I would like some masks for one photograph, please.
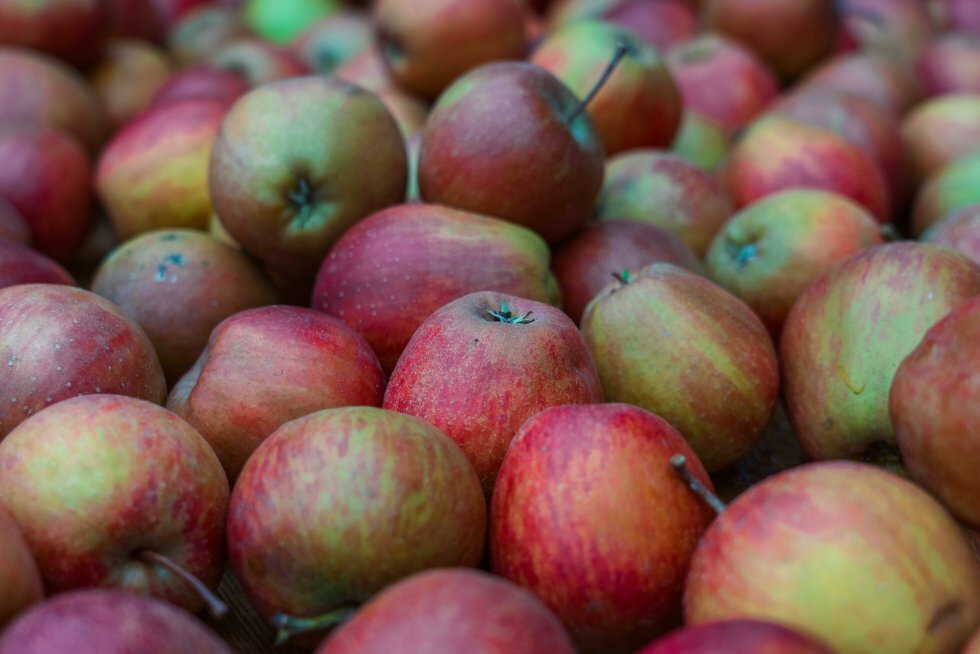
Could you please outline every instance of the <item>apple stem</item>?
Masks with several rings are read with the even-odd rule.
[[[152,565],[159,565],[187,583],[204,601],[210,615],[215,619],[220,619],[228,613],[228,606],[216,594],[194,575],[168,557],[152,550],[141,550],[138,555],[139,560]]]
[[[586,96],[576,105],[574,109],[568,117],[567,123],[572,124],[584,111],[608,80],[622,59],[631,52],[631,47],[627,40],[621,38],[617,43],[613,54],[608,64],[595,84]]]
[[[527,311],[523,316],[517,316],[513,315],[506,300],[502,300],[499,311],[495,311],[489,308],[485,311],[497,321],[513,324],[528,324],[534,322],[535,319],[529,317],[533,311]]]
[[[879,233],[884,240],[891,242],[901,240],[902,236],[893,223],[887,223],[880,226]]]
[[[633,278],[632,275],[628,269],[624,269],[620,272],[613,272],[612,275],[615,279],[623,285],[629,284],[633,282]]]
[[[281,613],[274,614],[271,619],[272,626],[276,628],[275,646],[281,646],[294,636],[313,631],[325,630],[347,621],[356,613],[357,609],[351,606],[344,606],[333,611],[311,618],[304,618]]]
[[[709,489],[699,480],[694,477],[687,466],[686,457],[682,454],[676,454],[671,457],[670,462],[671,465],[691,490],[697,495],[717,513],[720,514],[725,510],[726,506],[718,496]]]

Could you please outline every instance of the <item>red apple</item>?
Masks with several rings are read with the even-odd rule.
[[[372,345],[387,373],[391,371],[415,331],[429,315],[447,303],[474,291],[491,290],[558,305],[561,293],[549,268],[549,251],[541,238],[526,228],[496,219],[440,206],[417,203],[395,206],[372,215],[348,230],[324,259],[313,291],[312,307],[347,322]]]
[[[468,0],[464,6],[450,0],[379,0],[373,7],[376,28],[381,51],[395,81],[407,90],[428,98],[436,97],[457,78],[471,70],[489,62],[522,58],[525,46],[525,8],[521,0]]]
[[[6,400],[0,404],[0,440],[29,416],[54,403],[87,393],[121,393],[162,403],[166,395],[166,388],[159,362],[145,333],[113,304],[90,292],[66,286],[46,284],[24,284],[0,290],[0,361],[6,361],[5,373],[0,379],[0,396]]]
[[[369,345],[352,329],[340,321],[312,310],[298,307],[272,306],[240,312],[222,321],[215,329],[206,348],[194,366],[172,389],[166,406],[195,427],[215,450],[230,480],[236,479],[249,456],[267,436],[287,422],[322,409],[347,406],[381,406],[385,381],[384,373]]]
[[[96,172],[96,188],[118,234],[125,239],[156,229],[181,227],[204,229],[212,212],[208,188],[208,169],[212,146],[227,110],[221,103],[213,100],[189,100],[154,108],[130,123],[115,135],[101,155]]]
[[[695,551],[686,584],[684,599],[686,624],[697,625],[718,620],[756,618],[780,623],[824,640],[835,651],[843,653],[924,652],[957,652],[980,622],[980,567],[958,526],[934,499],[920,488],[898,476],[869,465],[847,462],[815,463],[785,471],[756,484],[734,500],[710,526]]]
[[[503,293],[486,291],[471,293],[450,302],[432,314],[418,327],[391,373],[383,404],[384,408],[417,416],[441,429],[460,446],[472,464],[487,494],[492,490],[500,463],[521,423],[542,409],[561,404],[600,402],[604,397],[594,363],[577,328],[568,316],[553,306]]]
[[[64,263],[74,255],[90,225],[92,208],[92,174],[88,157],[76,140],[64,133],[45,128],[0,129],[0,195],[10,202],[26,220],[30,228],[32,245],[42,253]]]
[[[827,60],[817,69],[800,83],[804,86],[827,88],[853,94],[877,104],[899,116],[921,99],[922,92],[913,74],[896,61],[868,52],[860,52],[841,55]]]
[[[175,73],[157,89],[150,102],[150,108],[187,100],[215,100],[229,107],[240,97],[249,91],[250,87],[239,75],[228,71],[210,68],[205,66],[192,66]]]
[[[311,72],[302,60],[288,48],[274,45],[256,38],[246,37],[230,41],[207,58],[206,63],[216,68],[230,71],[239,75],[254,87],[275,81],[307,75]]]
[[[810,457],[822,459],[866,456],[875,459],[889,456],[894,450],[894,433],[888,413],[888,393],[896,369],[931,326],[957,305],[980,293],[980,266],[951,249],[927,244],[903,242],[877,246],[863,251],[834,266],[814,281],[796,301],[786,320],[781,339],[781,358],[785,380],[784,393],[795,432]]]
[[[46,588],[52,592],[96,586],[116,587],[153,595],[195,612],[202,608],[202,599],[187,582],[162,565],[147,558],[148,551],[167,558],[215,589],[223,573],[225,512],[229,493],[228,483],[215,454],[200,435],[179,417],[149,402],[119,395],[85,395],[59,402],[24,421],[0,443],[0,502],[19,524],[38,563]]]
[[[708,487],[712,484],[688,444],[666,421],[637,407],[623,404],[557,406],[537,413],[522,425],[503,461],[492,502],[490,524],[491,563],[493,571],[529,589],[558,615],[582,652],[629,652],[680,622],[682,589],[690,555],[714,514],[687,487],[668,462],[676,453],[686,456],[695,478]]]
[[[42,283],[76,285],[76,281],[68,271],[55,261],[31,248],[16,242],[0,238],[0,289],[19,284],[36,283]]]
[[[955,160],[931,175],[919,188],[912,210],[910,230],[913,235],[919,235],[946,216],[966,206],[980,202],[980,148]]]
[[[112,589],[89,589],[62,594],[32,609],[0,636],[0,654],[49,654],[69,651],[78,654],[125,654],[129,652],[144,654],[231,654],[231,649],[214,633],[189,614],[165,602],[131,593]]]
[[[801,632],[774,622],[752,619],[731,619],[684,627],[656,640],[637,652],[637,654],[714,654],[721,651],[727,654],[835,654],[825,644]]]
[[[626,270],[636,272],[647,265],[656,262],[672,263],[699,274],[704,271],[696,255],[677,236],[656,226],[633,220],[609,220],[591,223],[558,246],[554,252],[552,267],[562,292],[563,310],[578,324],[587,304],[619,274]]]
[[[957,250],[980,265],[980,202],[960,208],[952,212],[935,223],[920,236],[923,241],[949,247]]]
[[[980,149],[980,93],[972,94],[952,94],[940,96],[920,103],[904,117],[901,128],[901,134],[916,182],[920,183],[950,163]]]
[[[30,245],[31,238],[29,225],[17,209],[6,200],[0,197],[0,239],[5,240],[27,246]]]
[[[41,601],[45,597],[41,576],[30,549],[20,528],[8,512],[0,507],[0,589],[0,633],[12,619],[31,605]]]
[[[919,81],[927,96],[934,96],[949,93],[980,93],[980,83],[975,72],[980,64],[980,34],[968,34],[960,32],[953,32],[939,36],[923,49],[916,62],[915,70]]]
[[[28,2],[12,0],[0,3],[0,46],[17,46],[43,51],[77,65],[88,65],[97,58],[104,35],[105,3],[100,0],[32,0]]]
[[[173,64],[168,54],[151,43],[132,39],[112,39],[106,45],[105,54],[101,62],[91,73],[92,86],[99,97],[110,124],[118,128],[146,109],[156,91],[171,75]]]
[[[733,212],[732,204],[724,188],[715,178],[680,156],[665,151],[644,150],[625,153],[607,160],[606,177],[600,198],[597,216],[600,220],[613,219],[628,219],[652,224],[677,236],[699,257],[703,255],[712,239]]]
[[[591,218],[603,178],[603,152],[598,133],[573,93],[551,74],[534,64],[523,62],[504,62],[483,66],[458,79],[436,102],[423,133],[418,168],[419,185],[423,200],[501,218],[532,228],[552,244],[559,241]]]
[[[402,654],[430,654],[434,652],[467,652],[485,654],[574,654],[575,650],[569,637],[555,615],[528,591],[503,579],[478,571],[461,568],[448,568],[419,573],[390,586],[367,603],[352,619],[341,626],[316,650],[316,654],[388,654],[396,651]]]

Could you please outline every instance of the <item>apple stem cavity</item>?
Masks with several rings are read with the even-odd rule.
[[[693,476],[687,465],[686,458],[683,454],[674,454],[670,460],[670,464],[675,470],[688,487],[718,514],[720,514],[725,510],[726,506],[724,502],[701,482]]]
[[[299,211],[299,220],[300,226],[303,226],[309,221],[316,199],[314,190],[309,181],[304,177],[300,177],[297,181],[296,188],[287,193],[287,198],[292,205]]]
[[[138,560],[151,565],[159,565],[181,579],[192,588],[203,600],[212,618],[221,620],[228,612],[228,607],[216,594],[194,575],[168,557],[152,550],[141,550],[138,555]]]
[[[611,76],[615,69],[624,57],[632,51],[632,47],[626,39],[620,39],[617,44],[611,59],[595,84],[589,92],[575,107],[568,117],[566,122],[570,125],[585,111],[588,105],[595,97]]]
[[[276,613],[271,618],[272,626],[276,628],[275,646],[281,646],[294,636],[313,631],[319,631],[332,628],[348,620],[356,613],[357,609],[351,606],[344,606],[333,611],[311,618],[303,618],[282,613]]]
[[[529,317],[533,311],[528,311],[523,315],[517,316],[512,313],[506,300],[502,300],[499,311],[495,311],[491,309],[485,310],[495,321],[513,324],[528,324],[534,322],[535,319]]]

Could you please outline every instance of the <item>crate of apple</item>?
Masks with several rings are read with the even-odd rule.
[[[980,3],[972,0],[44,0],[0,2],[0,654],[268,653],[980,654]]]

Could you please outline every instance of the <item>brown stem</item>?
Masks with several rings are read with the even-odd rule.
[[[147,564],[158,565],[166,569],[192,587],[197,594],[202,598],[211,616],[215,619],[219,619],[228,613],[228,606],[197,577],[168,557],[152,550],[145,549],[138,553],[137,558]]]
[[[687,466],[686,457],[681,454],[674,454],[670,460],[670,464],[693,492],[697,495],[717,513],[720,514],[725,510],[726,506],[718,496],[708,488],[699,480],[694,477]]]
[[[277,629],[275,642],[275,646],[281,646],[294,636],[313,631],[318,631],[331,628],[350,619],[358,610],[352,606],[344,606],[327,613],[310,618],[304,618],[281,613],[274,614],[271,619],[272,626]]]
[[[609,62],[596,83],[589,92],[576,106],[567,119],[567,122],[570,126],[584,111],[608,80],[620,62],[631,50],[630,44],[625,40],[622,39],[617,42],[616,48]]]
[[[879,228],[879,233],[884,240],[888,242],[900,241],[903,237],[893,223],[884,223]]]

